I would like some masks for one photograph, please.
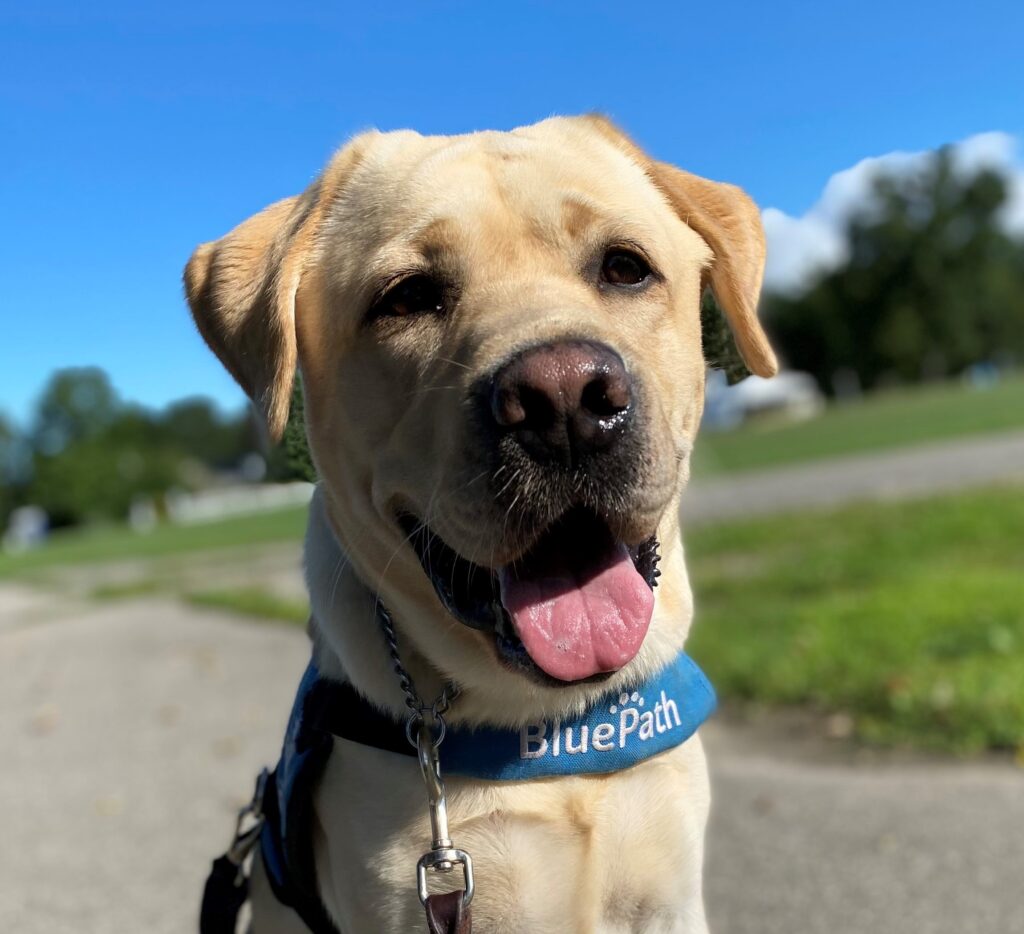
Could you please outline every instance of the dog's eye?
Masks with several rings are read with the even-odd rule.
[[[632,251],[621,248],[615,248],[608,251],[603,258],[601,269],[601,277],[604,282],[614,285],[640,285],[651,275],[651,268],[644,259]]]
[[[417,274],[403,280],[388,290],[371,308],[368,318],[393,317],[399,318],[422,314],[442,312],[444,305],[444,293],[441,284],[426,274]]]

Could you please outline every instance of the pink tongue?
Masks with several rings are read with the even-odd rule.
[[[654,595],[634,566],[625,545],[617,545],[596,574],[591,569],[584,581],[569,567],[550,569],[549,573],[518,578],[508,565],[499,571],[501,599],[514,624],[517,633],[534,662],[549,675],[562,681],[576,681],[598,673],[618,670],[636,655],[649,627],[654,607]]]

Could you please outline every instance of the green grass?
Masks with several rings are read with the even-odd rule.
[[[874,394],[858,402],[829,407],[821,416],[800,423],[754,423],[723,433],[706,432],[699,437],[694,454],[694,474],[701,475],[768,467],[929,442],[987,432],[1024,429],[1024,376],[1013,376],[988,389],[973,389],[957,382]]]
[[[988,748],[1024,748],[1024,487],[1007,487],[904,504],[862,505],[829,514],[807,514],[696,530],[688,536],[688,557],[697,600],[696,621],[688,648],[706,669],[723,698],[773,705],[802,705],[851,715],[859,738],[886,745],[909,745],[968,753]]]
[[[266,544],[284,541],[300,541],[305,529],[307,511],[304,506],[201,524],[177,526],[160,526],[148,533],[137,533],[124,526],[117,526],[55,533],[43,548],[18,554],[0,554],[0,578],[64,565],[174,556],[240,546]]]
[[[89,593],[90,598],[98,600],[112,600],[129,599],[157,594],[164,589],[159,581],[148,578],[121,583],[108,583],[95,586]]]
[[[212,590],[187,594],[185,599],[193,605],[221,610],[247,617],[292,623],[304,625],[308,621],[309,611],[308,602],[288,599],[259,588],[249,588]]]

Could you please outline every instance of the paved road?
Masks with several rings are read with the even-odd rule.
[[[804,748],[783,736],[768,744],[761,732],[729,726],[718,720],[705,731],[712,777],[713,798],[706,883],[709,917],[713,934],[1016,934],[1024,929],[1024,770],[1009,763],[842,761],[816,741]]]
[[[871,499],[891,500],[943,492],[1004,480],[1024,480],[1024,431],[973,437],[780,468],[734,473],[708,480],[695,480],[686,492],[683,505],[683,517],[690,524],[785,512],[795,509],[837,506],[847,502]]]
[[[295,629],[242,622],[157,600],[93,604],[65,603],[6,585],[0,587],[0,795],[4,826],[0,836],[0,931],[21,934],[175,934],[195,931],[195,906],[207,862],[226,842],[235,809],[247,795],[256,768],[274,758],[294,686],[308,655],[305,637]],[[715,798],[709,845],[708,908],[716,934],[1004,934],[1024,930],[1020,880],[1024,874],[1024,771],[1007,765],[857,764],[820,749],[720,720],[707,730]]]
[[[210,858],[225,847],[235,811],[249,792],[258,767],[272,758],[283,731],[294,687],[309,654],[303,633],[290,628],[232,620],[162,602],[124,602],[52,608],[43,622],[41,600],[0,587],[0,722],[2,829],[0,833],[0,933],[15,934],[170,934],[196,931],[196,903]],[[22,625],[12,624],[9,609],[16,604]]]

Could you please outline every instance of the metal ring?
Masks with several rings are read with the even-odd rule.
[[[434,713],[434,719],[439,728],[433,742],[433,745],[436,750],[440,746],[444,739],[446,734],[446,722],[443,716],[439,713]]]
[[[445,787],[440,775],[436,748],[423,744],[417,746],[417,753],[422,776],[428,792],[428,799],[432,815],[438,806],[445,806]],[[447,837],[446,832],[442,836]]]
[[[418,710],[414,710],[406,720],[405,732],[408,742],[414,749],[418,748],[418,743],[413,734],[413,730],[414,726],[418,726],[424,723],[423,715]]]
[[[440,746],[446,735],[446,722],[442,714],[434,712],[433,708],[424,708],[415,709],[407,719],[405,730],[407,740],[413,748],[419,748],[418,738],[414,736],[414,727],[425,726],[430,729],[424,716],[424,711],[430,711],[438,727],[436,735],[432,735],[432,745],[436,749]]]
[[[417,865],[417,889],[421,904],[426,905],[429,894],[427,883],[427,871],[440,872],[448,872],[456,866],[461,865],[463,872],[464,889],[462,893],[463,908],[468,908],[473,899],[475,892],[475,885],[472,860],[469,854],[461,849],[453,848],[448,848],[440,850],[432,850],[422,856]],[[446,862],[451,865],[446,871],[436,867],[438,862]]]

